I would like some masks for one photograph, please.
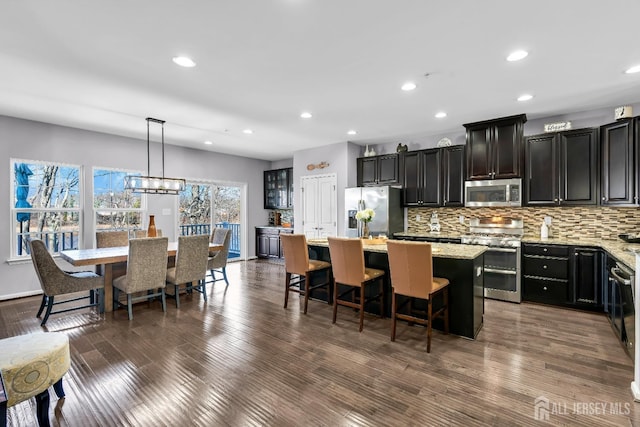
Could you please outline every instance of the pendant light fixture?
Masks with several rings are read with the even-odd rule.
[[[164,176],[164,125],[165,121],[153,118],[146,118],[147,124],[147,176],[126,175],[124,181],[124,187],[132,192],[154,194],[166,194],[177,195],[185,189],[186,183],[184,179],[176,178],[169,178]],[[157,177],[150,176],[150,124],[151,122],[160,124],[162,129],[162,177]]]

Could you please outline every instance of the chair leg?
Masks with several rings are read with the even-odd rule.
[[[226,270],[226,266],[224,267],[222,267],[222,272],[225,283],[226,281],[226,286],[230,285],[229,284],[227,277]]]
[[[432,332],[432,299],[431,297],[428,301],[428,309],[427,313],[428,317],[427,322],[427,353],[430,353],[431,344]]]
[[[127,294],[127,304],[128,316],[129,320],[131,320],[133,319],[132,308],[132,298],[131,294]]]
[[[36,317],[40,317],[47,301],[47,297],[44,293],[43,295],[41,303],[41,304],[37,313]]]
[[[310,273],[306,271],[305,276],[305,285],[304,306],[304,314],[307,314],[308,301],[309,297],[310,287]]]
[[[333,300],[333,314],[332,323],[336,323],[337,316],[338,294],[338,290],[337,283],[334,277],[333,284],[334,291]]]
[[[289,290],[289,286],[291,279],[291,273],[287,272],[286,271],[285,280],[285,294],[284,307],[286,310],[288,303]]]
[[[199,281],[199,288],[201,292],[203,295],[204,301],[207,302],[206,283],[205,279],[203,279]]]
[[[176,306],[176,308],[180,308],[179,291],[179,285],[175,284],[177,285],[174,285],[174,291]]]
[[[47,388],[43,391],[35,396],[36,402],[36,416],[38,423],[39,427],[50,426],[49,415],[50,398],[49,393]]]
[[[64,398],[65,396],[64,390],[63,387],[63,380],[61,377],[60,380],[59,380],[53,384],[53,387],[57,397],[60,398]]]
[[[105,312],[105,304],[104,289],[102,288],[101,287],[98,291],[99,304],[98,305],[99,313],[101,314]]]
[[[89,289],[89,300],[90,304],[94,304],[95,302],[96,295],[95,294],[95,290],[91,289],[90,291]]]
[[[443,314],[444,316],[444,322],[445,334],[449,334],[449,304],[448,293],[448,289],[446,286],[444,289],[443,297],[444,301],[443,301],[445,305]]]
[[[41,323],[41,326],[45,326],[46,323],[51,313],[54,301],[54,296],[52,295],[47,298],[47,306],[46,310],[45,315]]]
[[[364,292],[365,290],[364,284],[361,284],[360,291],[360,303],[359,324],[359,332],[362,332],[363,328],[364,318],[364,308],[365,296]]]
[[[395,341],[396,331],[396,325],[397,321],[396,316],[396,308],[397,310],[396,301],[396,297],[395,293],[392,288],[392,310],[391,315],[392,319],[391,338],[391,342]]]
[[[166,312],[166,297],[165,288],[162,288],[161,291],[161,297],[162,311],[165,312]]]

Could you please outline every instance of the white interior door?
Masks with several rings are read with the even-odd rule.
[[[301,178],[303,215],[303,231],[307,238],[322,238],[337,235],[337,178],[335,174],[329,174],[327,175],[320,175],[306,176]]]

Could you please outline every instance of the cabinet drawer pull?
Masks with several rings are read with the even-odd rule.
[[[545,286],[544,285],[543,290],[547,291],[545,290],[547,290],[549,289]]]
[[[543,269],[547,269],[547,265],[543,265]]]
[[[546,252],[547,252],[547,248],[544,248],[543,251]]]

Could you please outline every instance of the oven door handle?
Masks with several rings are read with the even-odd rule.
[[[507,275],[517,275],[517,272],[513,270],[508,270],[489,268],[484,268],[484,271],[490,273],[502,274]]]
[[[511,253],[516,253],[518,249],[514,248],[504,248],[492,247],[488,247],[490,248],[486,251],[500,252]]]
[[[625,285],[631,285],[631,281],[630,279],[626,279],[622,277],[618,274],[617,273],[622,271],[618,268],[616,267],[612,267],[610,271],[612,276],[618,281],[624,284]]]

